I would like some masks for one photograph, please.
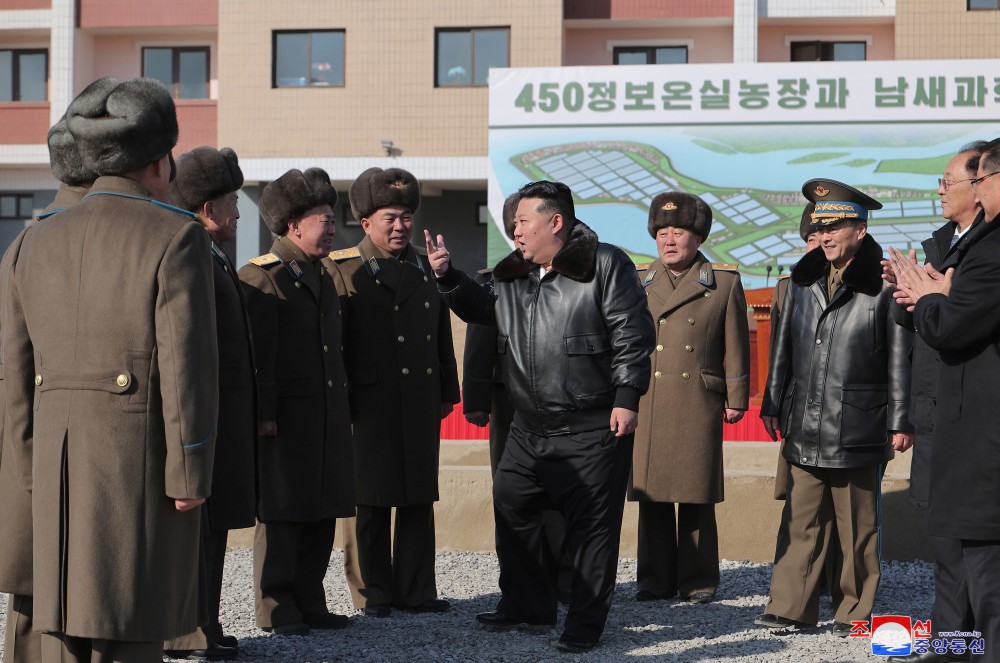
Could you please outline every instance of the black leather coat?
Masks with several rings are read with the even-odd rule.
[[[525,260],[517,249],[495,266],[493,282],[481,287],[454,267],[437,282],[447,304],[466,322],[497,325],[498,353],[506,355],[504,380],[515,412],[514,422],[533,433],[546,436],[575,433],[607,427],[612,407],[624,407],[638,412],[639,397],[647,390],[650,378],[650,354],[655,343],[654,325],[634,265],[621,249],[598,241],[596,234],[581,222],[576,222],[567,242],[555,256],[551,270],[541,279],[539,266]]]
[[[829,301],[827,293],[828,264],[821,247],[809,252],[793,269],[771,357],[767,389],[770,396],[761,416],[779,416],[779,427],[784,439],[784,456],[789,462],[801,465],[832,468],[861,467],[883,463],[893,456],[889,431],[913,431],[908,416],[912,333],[894,323],[891,291],[881,279],[882,248],[869,236],[865,236],[856,256],[843,274],[843,284]]]

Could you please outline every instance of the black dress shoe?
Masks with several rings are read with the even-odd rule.
[[[239,653],[237,649],[218,645],[212,645],[204,649],[182,650],[164,650],[164,655],[172,659],[185,660],[205,660],[218,661],[235,659],[239,657]]]
[[[302,636],[309,635],[310,629],[308,625],[304,623],[290,623],[271,627],[261,627],[266,632],[273,633],[274,635],[289,636]]]
[[[904,656],[895,656],[887,659],[887,663],[943,663],[964,659],[959,659],[951,658],[945,655],[939,654],[929,651],[922,654],[912,654]]]
[[[635,600],[641,602],[668,600],[673,597],[665,594],[657,594],[648,590],[638,590],[635,595]]]
[[[483,629],[492,632],[504,632],[515,630],[536,633],[548,633],[554,626],[556,622],[543,622],[538,620],[517,618],[498,611],[492,611],[477,614],[476,619]]]
[[[711,592],[696,592],[686,597],[686,601],[695,604],[708,604],[714,601],[715,594]]]
[[[334,630],[349,627],[350,621],[347,616],[333,613],[326,613],[315,617],[308,618],[306,622],[311,629]]]
[[[218,644],[224,647],[229,647],[234,649],[238,649],[239,645],[238,640],[235,636],[229,635],[225,635],[220,638],[217,641]]]
[[[553,644],[557,650],[568,653],[586,653],[591,651],[598,645],[598,641],[564,635],[557,639]]]
[[[391,613],[391,609],[390,606],[384,605],[368,605],[363,609],[363,614],[367,617],[377,618],[382,619],[390,617]]]
[[[794,620],[776,615],[766,613],[757,616],[754,620],[755,625],[773,629],[780,629],[790,633],[791,632],[804,631],[814,629],[815,625]]]
[[[441,613],[448,612],[451,608],[450,602],[444,599],[430,599],[416,606],[400,608],[409,612],[418,613]]]
[[[834,622],[834,623],[831,629],[831,632],[834,636],[844,638],[848,637],[852,633],[852,628],[850,624],[847,624],[838,622]]]

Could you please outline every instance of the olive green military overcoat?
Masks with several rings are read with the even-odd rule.
[[[351,403],[354,432],[357,503],[370,506],[403,506],[432,503],[438,499],[438,469],[442,402],[457,403],[460,398],[449,311],[440,298],[428,259],[409,245],[401,261],[381,250],[365,237],[356,249],[339,254],[351,256],[337,262],[350,309],[346,355],[352,390]]]
[[[724,499],[722,444],[724,408],[747,410],[749,399],[749,335],[746,302],[738,271],[711,264],[700,252],[675,289],[662,263],[654,262],[642,276],[650,312],[656,324],[657,344],[651,356],[653,374],[648,392],[641,398],[638,425],[635,436],[630,494],[631,500],[700,504],[718,503]]]
[[[12,255],[3,311],[3,351],[7,415],[5,465],[12,447],[19,484],[33,490],[34,628],[80,637],[117,640],[164,640],[195,629],[201,510],[176,511],[174,499],[208,498],[214,453],[218,393],[215,319],[208,235],[189,213],[155,204],[139,184],[122,177],[101,177],[82,202],[28,228],[16,255]]]

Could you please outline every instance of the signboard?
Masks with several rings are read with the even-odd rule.
[[[885,205],[869,222],[870,232],[883,247],[916,248],[943,222],[937,189],[944,166],[966,143],[1000,137],[1000,60],[954,60],[584,67],[492,70],[490,75],[489,194],[491,264],[510,251],[500,217],[504,197],[531,180],[561,180],[574,190],[578,217],[592,227],[603,241],[618,244],[639,263],[655,259],[655,245],[647,232],[648,207],[653,195],[677,189],[701,196],[713,209],[713,231],[702,249],[712,261],[740,263],[746,287],[761,287],[798,260],[804,247],[797,230],[804,200],[800,185],[814,177],[829,177],[862,189]]]

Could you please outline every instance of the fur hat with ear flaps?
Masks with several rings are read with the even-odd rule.
[[[68,185],[75,186],[92,183],[97,177],[97,173],[87,167],[82,158],[72,135],[68,129],[65,115],[49,130],[47,138],[50,160],[50,165],[54,176],[60,181]]]
[[[66,112],[67,127],[75,140],[85,165],[99,175],[120,175],[137,170],[166,156],[177,143],[178,127],[174,103],[168,90],[157,79],[139,78],[123,81],[112,78],[103,78],[91,83],[70,105]]]
[[[383,169],[374,167],[366,170],[353,182],[349,190],[349,197],[353,215],[359,221],[370,216],[380,208],[392,206],[399,206],[409,209],[410,213],[415,213],[420,203],[419,181],[406,170],[395,168]]]
[[[651,237],[655,238],[658,230],[667,227],[682,228],[690,230],[701,237],[703,241],[708,238],[712,223],[712,214],[711,209],[701,198],[685,192],[667,192],[656,195],[650,205],[648,221],[648,231]]]
[[[320,168],[309,168],[303,172],[297,169],[291,169],[265,187],[261,195],[259,205],[260,212],[265,224],[274,235],[282,236],[286,234],[289,222],[301,218],[304,213],[313,208],[323,204],[329,204],[332,208],[336,205],[337,194],[326,171]]]
[[[225,147],[219,150],[206,146],[197,148],[178,157],[176,161],[176,179],[170,184],[169,195],[170,204],[191,211],[197,211],[205,203],[242,188],[244,179],[236,154],[231,148]]]

